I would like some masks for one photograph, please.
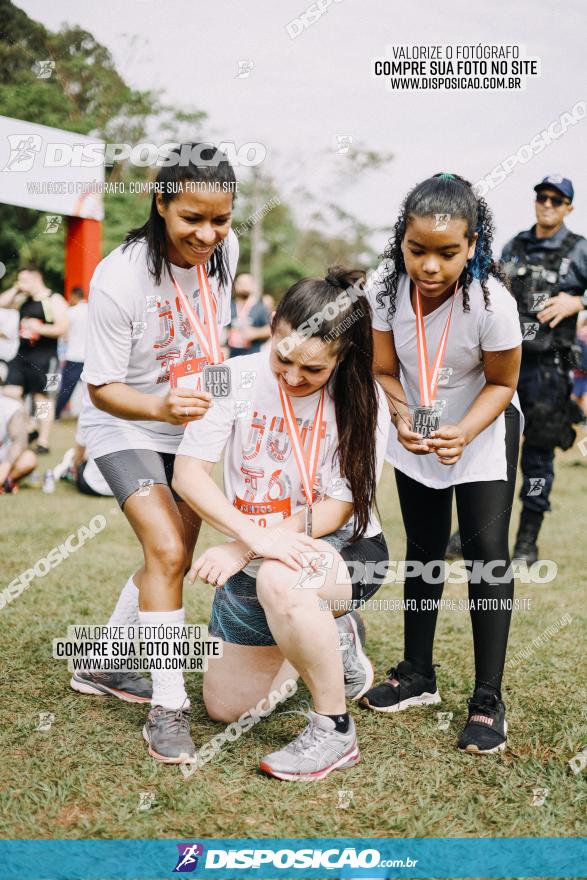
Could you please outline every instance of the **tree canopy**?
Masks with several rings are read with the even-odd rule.
[[[2,27],[0,34],[0,114],[101,138],[107,142],[136,144],[147,137],[150,142],[198,140],[207,114],[190,107],[172,107],[158,94],[132,88],[116,68],[110,51],[80,26],[65,25],[55,33],[33,20],[9,0],[0,0]],[[267,172],[263,172],[254,189],[251,177],[243,179],[238,168],[239,189],[234,222],[241,245],[240,271],[248,271],[251,248],[250,234],[256,218],[262,213],[263,280],[266,291],[279,296],[292,283],[308,274],[323,275],[328,265],[335,262],[366,264],[373,256],[366,227],[336,205],[316,205],[310,223],[297,224],[293,204],[289,204]],[[46,218],[36,211],[0,203],[0,259],[8,269],[4,283],[10,281],[20,263],[34,261],[43,269],[48,285],[59,291],[63,286],[64,223],[53,234],[46,231]],[[119,245],[128,229],[142,224],[149,212],[150,196],[125,193],[104,195],[103,254]],[[155,169],[134,167],[126,162],[106,169],[107,180],[151,179]],[[355,170],[385,164],[390,158],[355,149]],[[39,78],[39,63],[52,61],[51,76]],[[265,212],[257,210],[266,203],[271,205]]]

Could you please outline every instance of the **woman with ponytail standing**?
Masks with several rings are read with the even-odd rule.
[[[210,660],[204,676],[204,700],[211,718],[232,723],[270,693],[272,686],[300,673],[314,700],[305,730],[289,745],[265,757],[259,767],[268,774],[284,780],[320,779],[335,769],[353,766],[360,759],[353,721],[347,713],[345,697],[358,699],[372,683],[372,670],[359,641],[353,607],[376,592],[387,571],[387,550],[381,527],[372,512],[389,430],[389,414],[385,398],[372,373],[373,344],[369,306],[360,292],[361,273],[332,268],[325,280],[304,279],[288,290],[273,316],[270,351],[230,359],[232,399],[218,400],[203,422],[189,424],[176,458],[174,487],[202,518],[233,540],[208,550],[195,562],[190,579],[198,575],[216,588],[209,631],[223,641],[222,658]],[[224,451],[224,495],[208,475]],[[346,633],[352,648],[341,652],[341,633]]]
[[[154,632],[182,626],[184,619],[182,598],[183,578],[190,566],[200,521],[171,487],[174,459],[186,425],[202,418],[211,406],[211,395],[201,388],[198,378],[205,364],[218,364],[222,359],[218,329],[230,322],[230,292],[238,257],[238,242],[230,227],[236,183],[234,172],[225,155],[208,144],[183,144],[170,152],[170,162],[159,170],[149,218],[143,226],[129,232],[123,245],[111,252],[96,268],[90,287],[88,346],[83,375],[88,390],[80,420],[89,452],[111,489],[141,544],[145,561],[128,579],[108,623],[112,628],[139,624]],[[144,733],[153,758],[175,764],[195,754],[189,728],[189,704],[181,669],[153,669],[152,684],[131,670],[103,671],[97,661],[88,670],[76,672],[70,683],[75,690],[89,695],[111,695],[130,702],[152,702]]]
[[[425,576],[436,563],[442,565],[450,532],[452,499],[454,491],[465,560],[473,561],[468,585],[475,660],[475,686],[458,746],[467,752],[490,753],[505,749],[507,726],[501,688],[512,607],[513,583],[508,547],[508,532],[516,475],[521,416],[516,391],[520,363],[521,335],[515,300],[508,290],[506,278],[492,256],[493,223],[488,206],[461,176],[441,173],[417,185],[406,197],[384,258],[390,262],[368,294],[374,310],[375,371],[387,394],[393,424],[386,458],[394,465],[407,542],[406,558],[413,564],[405,579],[404,656],[383,683],[366,692],[361,703],[375,711],[392,713],[413,706],[440,703],[433,663],[433,646],[438,607],[444,584]]]

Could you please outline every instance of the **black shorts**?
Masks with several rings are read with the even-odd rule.
[[[140,450],[127,449],[94,458],[96,464],[111,489],[121,508],[129,497],[137,492],[148,494],[150,485],[161,484],[168,485],[176,502],[181,500],[181,498],[171,487],[175,457],[174,453],[164,453],[151,450]]]
[[[33,360],[19,354],[9,363],[5,384],[17,386],[23,388],[23,395],[47,393],[46,389],[48,380],[48,374],[57,372],[57,359],[51,352],[44,357],[38,354]]]
[[[352,597],[354,606],[358,606],[373,596],[385,581],[387,574],[389,555],[385,538],[382,532],[372,537],[365,537],[354,543],[344,545],[339,552],[341,556],[346,562],[352,582]]]

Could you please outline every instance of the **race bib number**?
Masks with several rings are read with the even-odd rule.
[[[291,500],[289,497],[277,500],[259,501],[251,501],[235,496],[234,505],[240,512],[245,514],[257,525],[264,528],[277,522],[288,518],[291,514]]]

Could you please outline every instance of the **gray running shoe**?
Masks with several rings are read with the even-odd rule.
[[[128,671],[107,672],[85,670],[75,672],[70,683],[71,687],[80,693],[94,695],[112,695],[126,702],[139,703],[151,702],[152,694],[152,683],[135,672]]]
[[[374,672],[371,662],[364,652],[363,647],[365,640],[365,629],[363,621],[358,611],[352,611],[336,619],[343,663],[346,700],[359,700],[369,689],[372,685],[374,680]]]
[[[149,754],[154,758],[165,763],[178,764],[183,763],[195,758],[195,746],[190,735],[190,708],[181,708],[175,711],[166,709],[159,705],[155,705],[150,711],[143,729],[143,736],[149,746]]]
[[[294,781],[316,780],[324,778],[333,770],[350,768],[360,762],[360,754],[356,736],[354,722],[350,719],[348,732],[343,734],[336,731],[334,721],[330,718],[310,710],[307,714],[309,721],[308,725],[298,737],[282,749],[266,756],[260,763],[260,769],[266,773],[281,780]]]

